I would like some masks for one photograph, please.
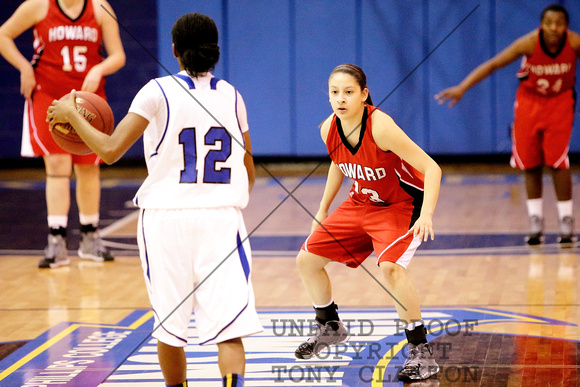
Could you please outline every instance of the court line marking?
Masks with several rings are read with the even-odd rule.
[[[4,372],[0,373],[0,381],[10,375],[15,371],[32,360],[37,356],[57,343],[79,328],[82,327],[98,327],[103,328],[126,329],[134,330],[138,328],[153,317],[153,311],[149,311],[140,318],[128,326],[122,326],[106,324],[75,323],[64,329],[55,336],[45,342],[38,347],[27,354],[11,366],[7,368]]]

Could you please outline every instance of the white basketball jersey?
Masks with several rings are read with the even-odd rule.
[[[175,75],[154,79],[142,88],[133,101],[129,111],[140,115],[148,120],[149,124],[143,135],[144,151],[148,172],[148,176],[136,194],[133,202],[141,208],[161,208],[165,209],[222,207],[229,206],[244,208],[249,200],[247,171],[244,164],[245,151],[242,127],[247,128],[247,120],[241,128],[236,110],[238,93],[232,85],[209,74],[204,77],[192,78],[184,72]]]

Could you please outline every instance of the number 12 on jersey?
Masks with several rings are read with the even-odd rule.
[[[203,144],[196,144],[196,128],[184,128],[179,135],[179,142],[182,144],[184,153],[184,168],[181,172],[180,183],[197,183],[198,177],[197,162],[198,154],[203,154],[205,150],[203,147],[220,145],[218,149],[214,148],[210,149],[205,156],[203,164],[204,172],[203,183],[226,184],[231,183],[231,168],[223,167],[218,167],[217,163],[225,162],[231,155],[232,138],[228,131],[222,127],[211,127],[205,135]],[[198,145],[201,147],[198,153]]]

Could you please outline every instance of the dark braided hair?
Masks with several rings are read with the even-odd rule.
[[[181,63],[189,75],[196,77],[201,74],[214,69],[219,59],[220,53],[218,44],[218,30],[213,20],[208,16],[198,13],[188,13],[180,17],[175,23],[172,29],[172,39],[175,49],[179,56]]]
[[[353,64],[341,64],[334,68],[330,75],[330,78],[334,74],[338,72],[348,74],[355,78],[355,79],[363,91],[367,87],[367,83],[366,76],[364,72],[360,67]],[[367,99],[366,98],[365,103],[369,105],[373,105],[373,103],[369,92]]]

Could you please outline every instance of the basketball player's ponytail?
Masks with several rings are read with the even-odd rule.
[[[175,23],[172,30],[172,38],[175,49],[185,70],[192,76],[197,77],[198,75],[214,69],[220,57],[220,53],[218,44],[218,33],[217,28],[213,20],[205,15],[197,13],[191,13],[181,16]]]
[[[370,92],[369,92],[366,100],[365,101],[365,102],[367,105],[374,106],[371,98]]]

